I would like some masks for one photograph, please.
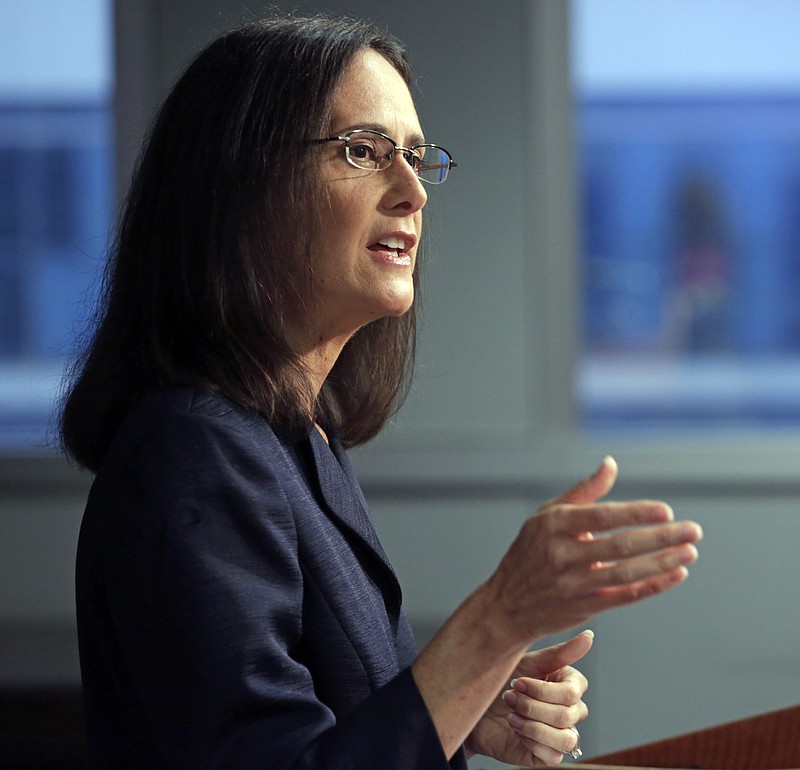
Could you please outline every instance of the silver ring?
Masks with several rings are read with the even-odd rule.
[[[566,755],[573,759],[577,759],[581,757],[583,752],[582,752],[580,744],[580,735],[576,727],[572,726],[569,729],[575,733],[576,737],[576,744],[572,750],[563,752]]]

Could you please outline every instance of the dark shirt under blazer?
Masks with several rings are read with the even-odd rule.
[[[467,767],[461,752],[448,764],[409,669],[416,650],[401,604],[400,588],[369,519],[363,497],[340,444],[332,437],[330,448],[314,430],[307,439],[291,446],[277,437],[264,420],[216,395],[192,389],[171,389],[146,398],[125,420],[93,485],[81,529],[76,578],[79,637],[88,737],[95,768],[234,768],[266,770],[444,770]]]

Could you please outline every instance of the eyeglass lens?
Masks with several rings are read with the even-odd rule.
[[[356,166],[372,170],[384,170],[391,164],[394,145],[386,138],[377,133],[365,130],[350,133],[347,148],[348,159]],[[433,184],[439,184],[445,181],[450,167],[451,159],[449,155],[444,149],[434,145],[420,145],[415,152],[422,158],[417,162],[413,157],[407,156],[406,160],[412,164],[422,180]]]
[[[444,149],[434,145],[423,145],[419,149],[423,156],[418,169],[418,173],[421,178],[430,183],[437,184],[444,182],[447,177],[451,162],[450,156]]]

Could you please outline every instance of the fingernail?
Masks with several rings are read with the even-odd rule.
[[[582,632],[583,634],[588,636],[593,639],[595,637],[595,633],[592,629],[587,629]]]
[[[512,713],[507,716],[507,720],[512,727],[516,729],[520,728],[524,725],[524,721],[522,717],[515,713]]]
[[[694,522],[685,522],[682,527],[681,532],[681,537],[686,540],[692,542],[697,542],[703,539],[703,531],[700,525]]]
[[[511,681],[510,686],[515,690],[522,693],[527,693],[527,687],[524,681],[519,679],[515,679]]]
[[[679,555],[679,563],[683,565],[689,565],[694,563],[697,559],[699,554],[696,548],[693,545],[689,544],[683,547],[683,551]]]
[[[502,698],[503,700],[509,707],[513,708],[515,706],[517,699],[517,693],[512,690],[508,690],[502,693]]]

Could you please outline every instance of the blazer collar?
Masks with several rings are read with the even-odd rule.
[[[377,563],[400,601],[400,585],[375,531],[362,492],[343,447],[336,437],[329,434],[330,445],[326,443],[316,429],[312,429],[309,438],[314,462],[312,472],[316,474],[319,488],[329,514],[346,534],[351,541],[355,540],[358,545],[364,546],[369,558]]]

